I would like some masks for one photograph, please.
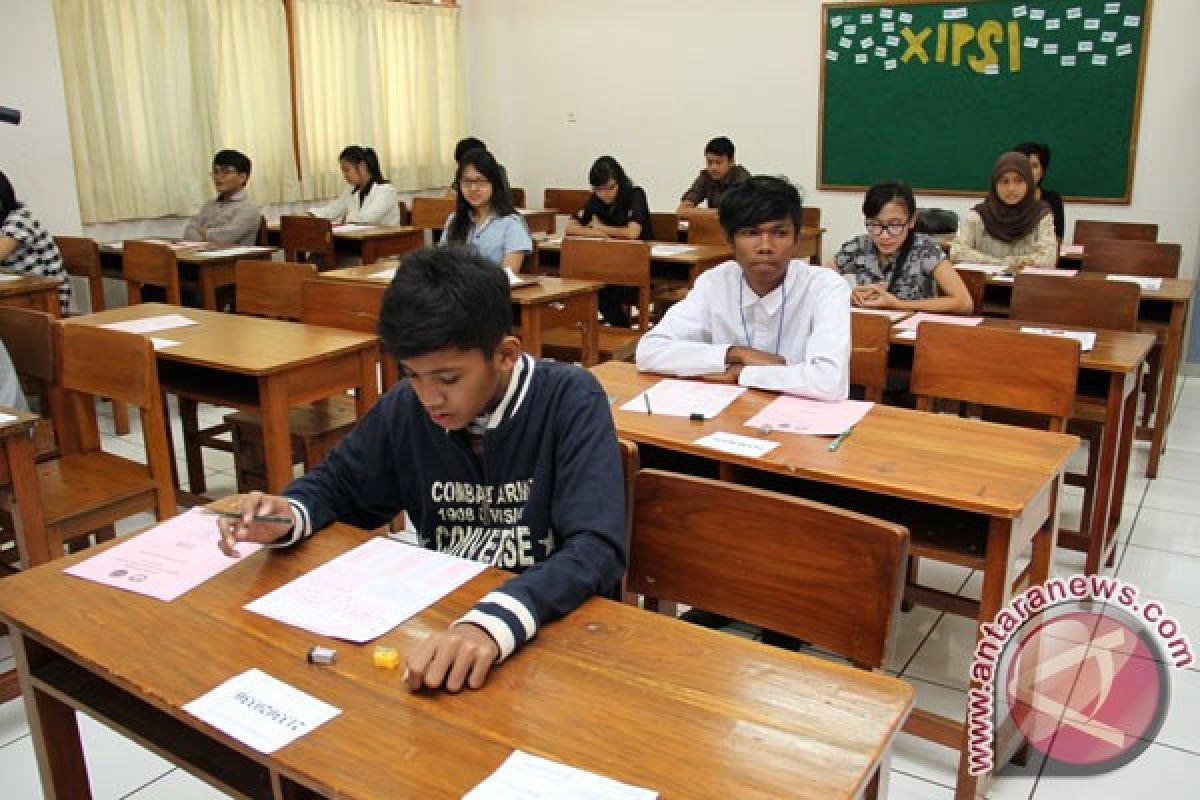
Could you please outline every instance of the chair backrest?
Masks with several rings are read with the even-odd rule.
[[[592,194],[589,189],[545,188],[543,195],[543,208],[556,210],[560,215],[573,216],[580,212]]]
[[[382,298],[387,285],[361,282],[318,278],[307,279],[302,283],[300,321],[304,323],[344,329],[362,333],[376,333],[381,310]],[[398,381],[398,368],[390,356],[380,347],[380,360],[383,370],[383,387],[385,391]]]
[[[1140,289],[1138,285],[1127,282],[1072,279],[1048,275],[1018,274],[1015,278],[1010,307],[1010,317],[1017,320],[1086,327],[1118,331],[1133,331],[1137,329]]]
[[[513,203],[516,208],[526,208],[526,193],[524,188],[510,187],[511,194]]]
[[[1082,264],[1082,271],[1173,278],[1177,277],[1181,258],[1181,246],[1176,243],[1164,243],[1130,240],[1101,239],[1089,242],[1086,246]]]
[[[803,639],[843,656],[864,668],[880,668],[887,655],[902,594],[909,535],[903,526],[791,496],[714,480],[643,469],[636,480],[635,514],[627,582],[629,591],[647,596],[649,607],[661,600],[677,601]]]
[[[803,206],[801,214],[801,227],[820,227],[821,219],[821,209],[817,207]]]
[[[695,211],[688,215],[689,222],[687,238],[689,244],[707,244],[720,245],[727,244],[727,239],[724,230],[721,226],[716,211],[701,210]]]
[[[560,278],[598,281],[611,285],[632,286],[638,289],[638,328],[645,331],[649,317],[651,246],[650,242],[566,237],[562,244],[559,272]]]
[[[88,282],[91,307],[92,312],[104,311],[106,307],[104,295],[100,254],[99,249],[94,239],[86,237],[54,236],[54,240],[62,256],[65,268],[70,275],[83,278]]]
[[[1104,239],[1132,240],[1153,242],[1158,240],[1158,223],[1134,223],[1101,221],[1081,219],[1075,222],[1073,236],[1073,243],[1085,245],[1095,240]]]
[[[925,322],[919,327],[909,390],[918,398],[918,408],[930,411],[934,397],[1002,409],[1027,412],[1048,418],[1047,428],[1057,431],[1064,430],[1073,408],[1079,364],[1080,344],[1072,339],[1026,334],[1018,331],[982,326],[971,327]]]
[[[128,300],[131,305],[142,302],[141,293],[142,287],[148,285],[161,287],[166,291],[166,302],[176,305],[182,305],[178,264],[175,252],[167,245],[137,240],[125,240],[122,250],[122,275],[127,284]]]
[[[402,199],[398,201],[399,212],[398,225],[405,226],[410,225],[410,210],[406,201]]]
[[[650,212],[650,218],[653,240],[665,242],[677,242],[679,238],[679,216],[673,212]]]
[[[270,242],[269,235],[269,229],[267,221],[264,216],[260,216],[260,222],[256,236],[255,244],[258,246],[269,246]]]
[[[254,316],[295,321],[301,319],[301,300],[302,286],[305,280],[317,276],[316,265],[290,262],[279,262],[259,260],[240,260],[235,265],[236,301],[236,313]]]
[[[61,430],[65,420],[65,408],[57,388],[53,327],[54,320],[49,314],[29,309],[0,306],[0,339],[6,347],[15,371],[22,382],[36,393],[39,403],[38,413],[52,422],[56,431]]]
[[[447,218],[456,211],[456,195],[440,197],[414,197],[412,203],[412,211],[410,223],[413,227],[430,230],[440,230],[445,226]]]
[[[891,320],[886,316],[877,314],[851,313],[852,350],[850,362],[850,384],[864,387],[864,398],[873,402],[882,402],[887,380],[888,357]]]
[[[967,289],[972,301],[972,315],[982,315],[987,274],[981,270],[965,269],[955,269]]]
[[[636,443],[623,439],[618,439],[624,483],[624,495],[626,506],[625,533],[625,549],[627,556],[631,546],[635,499],[636,495],[635,488],[636,481],[640,466],[640,456]],[[625,581],[623,576],[622,581],[622,600],[633,603],[635,598],[624,591]]]
[[[336,253],[331,220],[308,215],[284,215],[280,221],[280,243],[284,250],[285,261],[316,263],[327,269],[336,266]]]

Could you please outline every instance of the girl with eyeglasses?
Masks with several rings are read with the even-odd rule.
[[[503,169],[489,151],[476,149],[465,153],[457,169],[454,184],[457,188],[456,209],[447,219],[439,245],[457,242],[473,246],[488,259],[515,272],[519,271],[526,255],[532,251],[532,242],[526,222],[515,209]]]
[[[856,307],[951,313],[970,313],[974,307],[969,291],[938,243],[930,236],[914,231],[917,215],[915,198],[910,188],[903,183],[880,183],[869,188],[863,203],[866,232],[846,242],[835,256],[835,268],[843,275],[853,279],[851,302]]]
[[[338,157],[343,177],[348,185],[341,195],[329,204],[310,210],[312,215],[341,223],[388,225],[398,225],[400,221],[398,192],[383,176],[377,155],[372,148],[354,145],[345,148]]]

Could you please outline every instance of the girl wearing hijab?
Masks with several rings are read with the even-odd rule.
[[[993,169],[988,196],[964,216],[950,251],[950,260],[955,263],[963,262],[997,264],[1009,267],[1035,266],[1050,268],[1055,266],[1058,253],[1052,214],[1049,206],[1036,196],[1036,185],[1028,157],[1019,152],[1007,152],[999,157]]]

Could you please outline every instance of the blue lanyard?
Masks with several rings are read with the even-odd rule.
[[[773,355],[779,355],[786,312],[787,297],[786,292],[786,282],[787,276],[785,272],[784,280],[781,286],[782,296],[781,301],[780,316],[777,333],[777,339]],[[756,350],[746,322],[743,302],[745,281],[744,277],[739,283],[739,312],[743,331],[748,347]]]

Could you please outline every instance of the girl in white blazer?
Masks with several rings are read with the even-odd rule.
[[[342,194],[329,204],[312,209],[310,213],[337,223],[349,223],[379,225],[400,225],[399,197],[397,191],[382,175],[377,155],[372,148],[352,145],[345,148],[339,156],[340,167],[348,186]]]

